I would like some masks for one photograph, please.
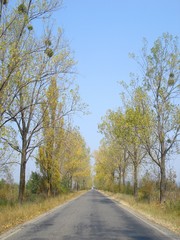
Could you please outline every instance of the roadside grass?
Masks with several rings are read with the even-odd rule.
[[[151,221],[160,225],[167,228],[168,229],[179,235],[180,235],[180,200],[174,201],[176,202],[168,201],[164,204],[160,204],[154,201],[154,202],[149,203],[144,201],[140,201],[136,202],[133,196],[119,193],[115,193],[104,191],[100,191],[103,193],[112,199],[113,199],[133,210],[134,210],[144,216]]]
[[[0,206],[0,234],[16,226],[34,218],[58,206],[80,195],[86,191],[78,191],[80,192],[76,192],[65,194],[63,194],[59,196],[50,198],[44,200],[40,199],[38,201],[38,199],[34,202],[26,202],[21,205],[17,203],[16,203],[9,205],[4,206]]]

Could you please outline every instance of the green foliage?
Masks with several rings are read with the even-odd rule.
[[[90,175],[89,151],[86,145],[84,140],[77,129],[74,129],[70,127],[66,130],[65,127],[64,114],[64,110],[63,112],[65,102],[59,98],[59,90],[56,79],[52,78],[46,93],[45,103],[42,107],[42,111],[44,112],[43,123],[43,144],[39,147],[39,151],[37,159],[41,174],[42,174],[44,183],[44,188],[49,196],[60,192],[64,192],[68,191],[74,187],[78,185],[78,188],[84,188],[88,183]]]
[[[140,198],[150,201],[154,189],[159,190],[161,203],[165,202],[165,193],[168,185],[174,186],[167,182],[166,176],[167,172],[166,165],[167,155],[173,153],[174,147],[178,148],[177,146],[179,138],[180,128],[180,112],[178,102],[174,100],[180,95],[180,77],[179,73],[180,65],[180,52],[178,48],[178,39],[167,33],[165,33],[154,42],[153,46],[149,49],[146,41],[142,50],[142,62],[132,54],[132,56],[141,66],[143,75],[140,77],[132,74],[133,79],[129,85],[122,83],[126,93],[122,93],[122,100],[124,109],[115,111],[109,110],[103,120],[99,127],[100,132],[104,135],[103,142],[107,144],[108,148],[112,145],[118,144],[119,148],[125,150],[128,157],[126,164],[128,171],[130,168],[133,172],[134,194],[137,200],[138,186],[138,169],[144,161],[154,162],[159,169],[160,176],[158,189],[155,182],[154,182],[146,176],[141,180]],[[104,168],[105,162],[101,161],[99,165],[99,156],[96,159],[97,168],[96,177],[101,182],[104,174],[104,169],[100,169],[101,164]],[[106,160],[111,167],[114,162],[114,158],[110,157]],[[115,176],[111,181],[115,181]],[[139,82],[142,77],[142,83]],[[125,96],[131,96],[127,99]],[[101,145],[99,151],[100,155]],[[118,167],[116,165],[116,172]]]
[[[21,3],[18,7],[18,10],[19,14],[23,14],[27,13],[27,8],[23,2],[22,5]]]
[[[8,0],[4,0],[2,1],[5,6],[8,2]]]
[[[89,186],[90,182],[91,174],[90,159],[90,155],[89,150],[86,146],[86,144],[79,131],[75,128],[71,128],[66,132],[65,133],[65,142],[63,142],[63,145],[65,149],[65,151],[63,155],[64,160],[61,168],[62,170],[63,175],[68,181],[70,189],[71,188],[78,188],[83,189]]]
[[[46,39],[44,43],[45,43],[46,46],[50,46],[52,44],[50,40],[48,39]]]
[[[146,155],[146,151],[143,147],[143,142],[148,141],[151,133],[151,123],[152,119],[150,110],[148,104],[148,98],[146,92],[140,87],[134,89],[131,96],[132,100],[126,103],[124,113],[119,109],[115,112],[109,110],[103,121],[99,126],[100,131],[104,134],[105,141],[107,144],[107,149],[111,148],[112,150],[110,157],[108,155],[107,160],[109,166],[114,166],[114,168],[110,174],[112,183],[117,180],[115,176],[112,177],[112,172],[119,172],[119,184],[121,185],[121,178],[123,173],[125,179],[125,171],[128,166],[133,166],[134,197],[137,198],[138,192],[138,169],[141,163]],[[118,161],[112,157],[117,150],[115,149],[119,149],[117,157]],[[98,157],[96,156],[96,160],[98,164]],[[99,149],[99,153],[102,151]]]
[[[156,183],[152,178],[149,172],[147,171],[141,180],[140,189],[139,200],[147,200],[149,204],[151,202],[154,192],[155,194],[156,188]]]
[[[46,48],[45,53],[50,59],[52,57],[54,53],[52,49],[50,48]]]
[[[21,165],[19,191],[19,199],[22,203],[25,190],[25,180],[26,164],[30,157],[33,151],[39,144],[42,140],[39,134],[42,126],[43,118],[47,113],[43,112],[47,109],[40,106],[46,106],[46,91],[50,82],[52,77],[56,76],[57,80],[61,80],[60,87],[61,99],[69,94],[67,92],[73,83],[73,80],[69,78],[68,72],[71,72],[75,64],[71,56],[71,52],[68,46],[64,42],[62,38],[62,32],[56,33],[56,36],[53,36],[54,31],[44,24],[43,19],[48,16],[61,5],[61,1],[56,0],[44,1],[24,1],[12,7],[12,5],[7,5],[9,15],[1,18],[0,35],[1,35],[0,48],[1,63],[0,72],[0,117],[0,131],[3,125],[11,125],[17,133],[17,137],[19,146],[11,139],[7,137],[5,140],[9,146],[20,154],[20,163]],[[44,143],[41,147],[41,159],[46,159],[55,154],[54,160],[53,169],[49,175],[55,185],[55,179],[60,179],[58,165],[59,156],[54,152],[59,148],[56,145],[56,150],[49,150],[51,147],[51,141],[54,136],[51,128],[56,127],[61,128],[61,121],[60,125],[54,125],[48,126],[51,140],[48,138],[48,144]],[[41,22],[44,30],[39,38],[33,30],[34,23],[38,20]],[[73,105],[69,104],[73,109],[64,112],[62,114],[66,115],[75,110],[76,100]],[[53,189],[58,192],[59,183]],[[61,111],[61,103],[56,110],[55,111]],[[49,107],[49,112],[54,110],[54,107]],[[52,43],[46,40],[53,39]],[[45,184],[48,189],[49,182]],[[44,156],[48,151],[48,157]],[[51,117],[50,121],[52,124],[53,120]],[[48,47],[52,44],[53,48]],[[53,113],[48,115],[54,116]],[[44,166],[47,165],[45,161]],[[69,95],[67,98],[70,99]]]
[[[72,188],[72,182],[70,178],[66,176],[62,176],[60,184],[60,192],[65,193],[70,192]]]
[[[27,27],[29,31],[32,31],[33,30],[33,26],[32,25],[28,25],[28,27]]]
[[[175,81],[174,76],[175,78],[174,73],[170,73],[169,75],[168,84],[169,86],[173,86],[175,83]]]
[[[177,38],[167,33],[165,33],[155,41],[153,46],[150,51],[150,53],[147,53],[147,49],[145,47],[143,53],[144,55],[144,59],[147,63],[147,67],[142,67],[145,73],[144,80],[144,85],[151,100],[151,110],[154,119],[154,123],[152,124],[154,133],[149,141],[146,141],[145,146],[152,161],[154,161],[160,169],[161,176],[160,187],[160,202],[163,202],[165,198],[166,180],[166,163],[167,155],[172,152],[177,143],[180,130],[179,120],[177,120],[178,111],[179,107],[175,100],[179,94],[179,84],[180,80],[179,76],[180,60],[180,52],[178,48],[178,43]]]
[[[7,205],[11,205],[11,206],[15,204],[17,200],[18,187],[17,185],[12,183],[8,183],[6,180],[2,179],[0,181],[0,207],[3,206]]]
[[[39,173],[35,172],[32,172],[30,177],[26,185],[27,191],[31,193],[32,194],[38,194],[42,191],[42,187],[43,181],[42,177]]]
[[[47,103],[47,105],[44,110],[44,104],[42,108],[43,113],[44,111],[43,125],[43,132],[44,144],[40,147],[39,148],[39,152],[37,162],[40,167],[40,170],[43,177],[44,185],[46,189],[48,195],[50,195],[55,191],[57,192],[59,187],[60,181],[60,172],[58,160],[58,149],[61,143],[61,134],[63,134],[63,131],[61,129],[63,125],[63,120],[59,119],[59,116],[60,104],[58,101],[59,94],[57,84],[55,79],[52,79],[50,83],[49,87],[46,93]]]
[[[122,193],[124,193],[128,195],[133,195],[133,187],[129,181],[128,181],[126,185],[125,185],[123,190]]]
[[[179,217],[180,217],[180,200],[171,201],[173,200],[169,201],[167,200],[165,204],[166,210],[167,212],[175,214]]]

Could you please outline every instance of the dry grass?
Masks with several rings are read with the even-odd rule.
[[[116,194],[108,192],[102,192],[106,195],[124,205],[133,210],[134,210],[144,216],[151,221],[161,225],[174,232],[179,235],[180,235],[180,202],[177,202],[177,205],[172,206],[171,207],[169,203],[161,205],[158,203],[153,202],[150,204],[143,202],[136,202],[133,197],[134,196],[117,193]]]
[[[50,198],[46,200],[40,202],[32,203],[25,203],[21,206],[22,205],[17,204],[13,206],[2,206],[0,209],[0,234],[16,226],[34,218],[72,199],[85,192],[83,191],[80,192],[77,192],[59,196],[55,198]],[[172,208],[166,205],[161,205],[154,202],[150,204],[141,202],[135,202],[133,196],[118,193],[102,192],[106,195],[113,199],[145,216],[145,217],[154,222],[159,224],[180,235],[180,212],[178,207],[176,211],[176,209],[172,207]]]
[[[40,202],[32,203],[25,203],[22,205],[17,204],[13,206],[4,206],[0,208],[0,233],[2,233],[10,229],[11,228],[23,223],[36,217],[60,205],[84,193],[84,191],[79,191],[81,192],[70,193],[65,195],[65,194],[54,198],[50,198]]]

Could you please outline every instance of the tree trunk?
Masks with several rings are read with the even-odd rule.
[[[126,168],[128,156],[127,155],[127,150],[125,147],[124,152],[123,164],[122,171],[122,177],[123,187],[125,187],[125,183],[126,185],[125,180]]]
[[[47,186],[47,197],[49,198],[51,195],[50,187],[50,183],[48,181]]]
[[[125,166],[122,171],[122,177],[123,187],[124,187],[126,183],[125,182],[125,175],[126,171]]]
[[[119,193],[121,191],[122,179],[122,169],[120,165],[119,166]]]
[[[52,182],[51,184],[52,179],[51,175],[48,171],[47,184],[47,197],[50,197],[52,194]]]
[[[77,181],[76,184],[76,190],[79,191],[79,185]]]
[[[137,171],[138,168],[137,167],[135,163],[134,166],[134,197],[136,201],[138,197],[138,184]]]
[[[25,189],[25,185],[26,177],[25,179],[26,173],[27,153],[26,151],[27,147],[27,141],[26,139],[27,135],[26,131],[23,131],[22,138],[22,147],[21,160],[20,175],[19,192],[18,200],[21,205],[24,199]]]
[[[162,155],[161,159],[160,174],[161,174],[160,177],[160,203],[164,203],[165,201],[166,184],[166,175],[165,160],[165,155]]]
[[[22,151],[21,160],[20,176],[19,191],[19,193],[18,200],[21,205],[24,199],[25,187],[25,181],[26,165],[26,154],[25,150]]]

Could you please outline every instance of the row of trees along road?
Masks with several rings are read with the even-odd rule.
[[[166,183],[167,161],[175,152],[178,153],[178,144],[180,132],[180,109],[179,105],[180,83],[180,55],[177,38],[167,33],[156,39],[152,48],[148,51],[148,45],[146,40],[143,48],[141,57],[137,57],[132,55],[139,65],[141,70],[141,76],[135,77],[129,86],[122,82],[126,94],[122,93],[123,107],[115,111],[109,110],[99,125],[99,131],[104,135],[100,148],[95,153],[96,165],[95,163],[96,179],[97,185],[102,186],[103,177],[107,179],[107,185],[115,181],[115,176],[118,177],[120,187],[122,181],[125,186],[125,179],[130,165],[133,170],[134,196],[137,200],[138,194],[138,174],[143,164],[154,163],[158,169],[160,177],[159,184],[159,199],[161,203],[165,201],[166,191]]]
[[[72,114],[78,111],[85,112],[85,106],[82,104],[78,94],[78,89],[74,83],[75,64],[71,52],[67,43],[63,38],[62,29],[56,31],[50,27],[51,23],[51,14],[62,6],[62,1],[54,0],[34,1],[36,0],[9,1],[1,0],[0,3],[0,142],[0,167],[1,173],[14,162],[20,164],[19,202],[23,202],[25,191],[26,167],[28,160],[32,158],[33,154],[40,166],[41,172],[46,172],[47,188],[48,195],[52,193],[53,185],[58,183],[54,179],[60,181],[61,177],[61,171],[64,171],[65,166],[61,166],[63,161],[68,162],[67,152],[72,150],[68,144],[72,142],[66,139],[70,132],[74,136],[78,131],[69,126],[68,120]],[[87,169],[89,168],[88,161],[89,154],[84,144],[83,140],[76,139],[79,143],[83,144],[83,149],[85,156],[85,164]],[[86,176],[88,176],[90,170],[86,170]],[[17,152],[16,156],[14,157],[14,152]],[[65,142],[67,146],[63,148]],[[33,150],[38,149],[38,153]],[[75,170],[71,175],[75,174]]]

